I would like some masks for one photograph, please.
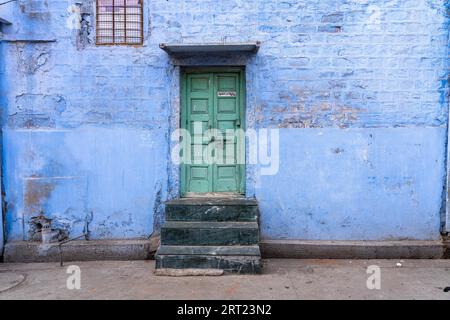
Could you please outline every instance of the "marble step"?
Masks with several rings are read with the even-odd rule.
[[[254,222],[258,221],[259,212],[257,203],[254,199],[236,198],[232,199],[198,198],[182,198],[166,202],[166,221],[241,221]]]
[[[186,255],[172,255],[156,254],[156,269],[218,269],[228,273],[249,274],[256,274],[261,272],[261,260],[259,255],[251,256],[246,256],[238,255],[240,256],[226,255],[194,255],[190,254]]]
[[[206,255],[229,256],[260,256],[260,250],[258,245],[242,246],[180,246],[162,245],[158,250],[157,255]]]
[[[161,230],[161,245],[203,246],[215,246],[238,245],[257,245],[259,240],[259,231],[257,222],[184,222],[176,221],[166,221]]]

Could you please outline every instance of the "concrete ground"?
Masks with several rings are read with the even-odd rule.
[[[264,271],[262,275],[228,275],[212,277],[170,277],[153,275],[154,261],[101,261],[66,263],[64,267],[59,267],[58,263],[9,264],[0,264],[0,300],[11,299],[443,299],[450,300],[450,292],[444,292],[444,287],[450,287],[450,260],[314,260],[272,259],[264,261]],[[66,283],[69,276],[66,269],[71,265],[78,265],[81,271],[80,289],[69,290]],[[367,281],[371,274],[367,274],[367,268],[372,265],[378,266],[380,271],[381,289],[368,290]]]

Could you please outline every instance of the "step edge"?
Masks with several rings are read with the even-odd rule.
[[[208,199],[201,199],[199,198],[194,200],[190,198],[181,198],[184,200],[177,199],[166,201],[164,204],[167,206],[174,206],[178,205],[185,206],[258,206],[258,201],[253,199],[212,199],[214,200]]]
[[[159,254],[155,255],[155,258],[172,257],[192,257],[192,256],[208,258],[212,257],[217,258],[221,258],[227,260],[232,260],[232,258],[249,258],[245,260],[256,260],[260,261],[262,260],[261,256],[257,255],[207,255],[208,254],[200,255],[182,254],[172,255],[162,254]]]
[[[167,220],[161,227],[161,229],[181,229],[179,228],[188,229],[222,229],[226,228],[241,229],[250,229],[259,228],[257,221],[181,221]]]
[[[248,245],[212,246],[208,246],[170,245],[161,245],[156,254],[157,255],[193,255],[200,256],[198,255],[221,256],[261,256],[261,251],[258,245]],[[213,250],[217,248],[224,248],[231,250],[229,253],[224,252],[220,252],[215,253],[211,252],[201,252],[199,251],[195,252],[195,249],[205,249],[206,251],[209,249]],[[193,249],[194,252],[182,253],[176,250],[180,250],[184,248],[188,250]],[[248,250],[248,252],[240,253],[238,251],[244,249]]]
[[[157,276],[169,276],[174,277],[197,276],[220,276],[224,274],[224,270],[222,269],[218,269],[204,268],[206,269],[198,268],[155,268],[154,273]]]

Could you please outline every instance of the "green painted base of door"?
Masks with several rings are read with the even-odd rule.
[[[200,68],[196,69],[186,69],[182,71],[181,98],[181,127],[189,132],[189,138],[183,137],[181,154],[184,161],[181,166],[181,194],[204,193],[230,192],[243,194],[245,187],[245,135],[243,135],[245,115],[245,85],[244,70],[240,68]]]

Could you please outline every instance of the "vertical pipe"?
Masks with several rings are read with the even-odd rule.
[[[5,66],[4,63],[4,56],[2,39],[0,37],[0,105],[2,108],[0,108],[0,257],[4,256],[3,255],[3,251],[4,247],[5,237],[4,227],[5,227],[3,218],[5,213],[3,209],[4,209],[4,202],[3,195],[4,197],[3,174],[3,127],[5,112],[1,109],[3,108],[6,109],[6,102],[4,98],[5,93],[5,88],[4,81],[6,81],[4,71]]]
[[[446,148],[446,157],[445,161],[446,171],[446,176],[443,195],[443,201],[445,201],[444,212],[444,216],[442,219],[443,226],[442,231],[443,235],[450,233],[450,196],[449,192],[450,176],[450,150],[449,146],[450,126],[450,101],[449,97],[450,89],[449,79],[450,79],[449,69],[450,63],[447,58],[447,77],[446,90],[445,94],[446,96],[447,118],[447,132],[445,144]],[[444,25],[447,31],[447,41],[446,56],[448,57],[450,53],[450,32],[448,28],[450,25],[450,17],[446,16],[446,21]]]
[[[448,145],[449,141],[449,133],[450,135],[449,126],[449,118],[447,118],[447,124],[445,142],[445,172],[444,183],[442,192],[440,216],[440,220],[441,228],[440,230],[442,235],[444,235],[450,231],[450,201],[449,188],[448,188],[450,181],[449,177],[450,173],[449,166],[449,160],[450,154]]]

